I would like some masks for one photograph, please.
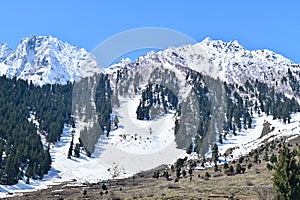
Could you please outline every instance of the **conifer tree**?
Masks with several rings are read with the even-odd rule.
[[[111,130],[111,122],[109,118],[106,122],[106,126],[107,136],[108,137]]]
[[[282,149],[280,149],[279,154],[278,162],[275,167],[275,172],[273,176],[273,187],[276,194],[276,199],[291,200],[295,200],[299,199],[300,195],[300,170],[299,161],[296,160],[296,153],[294,150],[292,153],[288,147],[284,145]]]
[[[118,128],[119,120],[117,114],[114,119],[114,124],[116,128]]]
[[[218,147],[216,143],[214,143],[212,147],[212,157],[213,161],[215,164],[216,166],[218,161],[219,155]]]
[[[72,138],[68,152],[68,157],[66,158],[70,159],[72,155],[73,147],[73,141],[74,137],[72,134]]]
[[[79,158],[80,154],[80,145],[77,143],[76,143],[74,151],[74,156],[78,158]]]

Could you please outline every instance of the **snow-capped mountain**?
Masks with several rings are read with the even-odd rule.
[[[109,94],[112,103],[111,112],[111,127],[116,116],[118,116],[118,126],[110,129],[111,133],[95,141],[94,155],[102,155],[95,158],[109,166],[114,166],[127,174],[151,168],[163,163],[169,163],[180,156],[185,155],[185,151],[209,153],[209,145],[213,142],[222,143],[220,149],[223,153],[229,148],[237,149],[232,153],[232,158],[237,158],[241,155],[248,153],[262,143],[261,134],[265,120],[275,127],[272,133],[278,137],[284,135],[289,137],[293,136],[292,125],[286,125],[287,121],[294,122],[299,117],[299,113],[288,116],[282,115],[284,108],[296,103],[280,94],[279,92],[289,93],[298,98],[297,90],[291,86],[294,78],[299,80],[299,69],[292,61],[268,50],[259,50],[251,51],[244,48],[236,41],[229,42],[215,41],[208,38],[196,45],[187,45],[175,48],[172,47],[160,52],[151,52],[131,62],[127,59],[113,65],[105,70],[109,84],[104,82],[99,85],[112,87],[102,94]],[[80,107],[86,113],[81,122],[78,116],[76,136],[92,135],[87,131],[83,132],[81,128],[90,126],[84,121],[93,122],[93,118],[87,118],[87,109],[85,101]],[[84,99],[100,99],[90,93],[90,97]],[[86,84],[86,89],[91,88],[93,82],[89,81],[90,85]],[[98,104],[91,104],[95,111]],[[154,160],[159,163],[148,163],[149,160]],[[85,180],[85,176],[76,178]],[[294,112],[291,108],[288,115]],[[286,132],[281,131],[287,126]],[[274,85],[275,92],[271,89]],[[99,124],[108,123],[103,121]],[[101,116],[100,121],[105,117]],[[105,133],[106,128],[102,128]],[[268,138],[267,134],[264,138]]]
[[[102,72],[94,57],[84,49],[69,44],[51,36],[36,36],[32,35],[23,39],[13,52],[6,44],[0,46],[0,75],[5,75],[8,77],[16,77],[25,80],[32,81],[33,84],[42,85],[47,83],[54,84],[65,84],[69,81],[77,81],[84,77],[93,75]]]
[[[232,147],[231,159],[236,159],[261,145],[265,141],[284,136],[288,138],[296,137],[299,131],[300,107],[292,96],[299,101],[300,93],[300,67],[288,59],[268,50],[247,50],[236,41],[225,42],[208,38],[198,44],[172,47],[162,51],[149,53],[132,62],[128,59],[124,59],[108,68],[98,77],[92,75],[103,71],[97,67],[95,59],[83,49],[72,46],[53,37],[31,36],[23,40],[14,52],[3,43],[0,47],[0,74],[27,80],[39,85],[47,83],[65,83],[69,81],[75,81],[87,76],[92,76],[73,85],[72,95],[67,95],[63,98],[72,98],[72,110],[67,110],[74,117],[75,125],[61,124],[63,128],[60,141],[50,145],[49,152],[53,160],[51,169],[45,178],[46,182],[38,182],[38,184],[48,184],[76,179],[80,182],[98,182],[102,180],[129,176],[145,170],[152,169],[162,164],[172,164],[180,157],[204,154],[211,158],[210,146],[213,142],[217,143],[222,154]],[[261,135],[265,122],[271,123],[272,131],[266,135]],[[31,116],[27,121],[37,121],[42,117],[30,110]],[[78,157],[72,155],[78,145],[80,140],[83,146]],[[28,185],[23,179],[19,184],[20,188]],[[48,135],[48,130],[42,130]]]
[[[215,79],[219,79],[228,83],[243,84],[248,80],[265,82],[269,87],[274,87],[279,91],[289,94],[293,93],[290,87],[286,83],[282,81],[287,75],[289,69],[299,81],[300,66],[288,59],[267,49],[261,50],[248,50],[236,41],[225,42],[220,40],[214,40],[207,38],[201,42],[193,45],[185,45],[178,47],[171,47],[165,50],[157,52],[151,52],[146,55],[141,57],[136,61],[131,64],[125,65],[128,67],[138,65],[141,67],[155,65],[170,65],[176,68],[188,68],[199,72],[209,76]],[[124,67],[124,62],[121,64],[115,64],[106,70],[107,73],[115,73],[118,65],[119,69]]]
[[[180,66],[189,68],[210,76],[228,82],[242,84],[249,78],[265,82],[270,86],[279,88],[282,91],[286,90],[290,92],[288,87],[282,83],[282,77],[286,75],[289,69],[298,75],[300,67],[290,60],[269,50],[255,50],[251,51],[246,49],[236,41],[224,42],[220,40],[214,40],[207,38],[201,42],[193,45],[186,45],[178,47],[171,47],[163,51],[157,52],[151,52],[146,55],[139,58],[135,63],[141,62],[146,64],[157,63],[161,64],[168,63],[176,67]],[[23,39],[15,50],[10,49],[7,44],[0,44],[0,75],[5,75],[8,77],[15,77],[30,81],[38,85],[42,85],[46,83],[54,84],[57,83],[64,84],[70,81],[77,81],[84,77],[99,73],[104,71],[97,65],[96,59],[89,53],[85,49],[74,46],[50,36],[30,36]],[[126,66],[130,66],[130,61],[125,59],[104,70],[109,74],[116,73],[117,70]]]
[[[253,80],[257,79],[267,83],[271,86],[279,86],[282,77],[287,74],[289,67],[293,71],[299,71],[299,68],[293,67],[294,63],[290,60],[269,50],[255,50],[251,51],[246,49],[236,41],[224,42],[220,40],[214,40],[207,38],[201,42],[194,45],[188,45],[177,48],[171,48],[165,51],[164,54],[169,54],[173,51],[182,56],[186,61],[189,67],[197,71],[201,72],[214,78],[220,78],[221,80],[233,83],[243,84],[249,78]]]

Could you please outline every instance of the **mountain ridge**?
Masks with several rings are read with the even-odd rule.
[[[193,45],[188,44],[177,47],[170,47],[164,50],[157,52],[152,52],[140,57],[135,61],[131,62],[125,59],[119,62],[120,68],[129,66],[129,63],[136,63],[140,60],[150,59],[146,62],[151,63],[151,56],[156,55],[163,60],[170,60],[181,65],[210,76],[213,78],[219,78],[223,81],[242,84],[246,77],[250,75],[254,78],[267,83],[272,87],[274,86],[286,89],[284,85],[280,83],[283,76],[287,74],[289,68],[298,75],[300,70],[299,65],[287,58],[268,49],[258,50],[247,50],[236,40],[225,42],[221,40],[214,40],[208,37],[200,42]],[[92,76],[96,73],[116,73],[119,64],[117,63],[105,69],[99,67],[95,58],[84,49],[69,44],[51,36],[38,36],[32,35],[22,39],[20,43],[14,51],[6,43],[0,44],[0,75],[5,75],[10,78],[15,77],[32,82],[37,85],[49,84],[66,84],[69,80],[70,82],[79,81],[82,77]]]
[[[300,68],[298,64],[287,58],[268,49],[256,50],[248,50],[245,48],[236,40],[225,42],[221,40],[213,40],[208,37],[202,41],[193,45],[189,44],[178,47],[170,47],[164,50],[157,52],[150,52],[147,54],[130,63],[120,62],[121,64],[115,64],[110,67],[105,69],[105,73],[116,73],[119,65],[119,69],[132,66],[137,65],[143,62],[145,66],[159,63],[162,65],[171,64],[189,68],[214,78],[230,83],[243,84],[249,79],[254,81],[256,80],[267,83],[269,87],[277,88],[279,92],[284,92],[289,95],[293,95],[293,92],[289,86],[283,81],[285,76],[287,76],[290,69],[296,80],[300,80]]]

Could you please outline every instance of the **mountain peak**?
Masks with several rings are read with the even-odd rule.
[[[239,40],[233,40],[227,43],[229,44],[229,45],[237,47],[240,47],[245,48],[237,41]]]
[[[36,48],[42,47],[45,49],[52,49],[61,51],[61,46],[66,46],[67,48],[74,49],[79,49],[78,47],[74,46],[71,45],[56,38],[52,36],[42,36],[30,35],[30,36],[23,38],[20,43],[17,49],[20,47],[21,48],[23,48],[22,45],[27,46],[27,49],[31,49],[33,50]]]
[[[59,39],[57,39],[57,38],[50,35],[46,36],[47,35],[37,35],[31,34],[33,35],[30,35],[26,37],[24,37],[21,41],[21,42],[23,41],[27,41],[31,40],[29,41],[44,40],[50,40],[59,41]]]
[[[206,37],[201,43],[205,43],[205,44],[209,45],[209,43],[213,41],[210,37]]]
[[[95,58],[89,53],[85,49],[73,46],[54,37],[50,36],[40,36],[30,35],[30,36],[23,38],[20,43],[14,51],[0,51],[0,75],[6,75],[9,77],[15,77],[30,81],[37,85],[41,85],[49,83],[52,84],[65,84],[70,81],[71,82],[77,81],[84,77],[93,75],[96,73],[101,73],[103,70],[98,66]],[[2,59],[1,61],[1,56],[3,53]]]
[[[215,47],[223,49],[227,48],[231,49],[233,48],[237,49],[241,48],[239,49],[244,49],[244,48],[237,40],[233,40],[228,42],[225,42],[221,40],[214,40],[209,37],[206,37],[204,40],[199,43],[200,44],[206,46],[215,48]]]

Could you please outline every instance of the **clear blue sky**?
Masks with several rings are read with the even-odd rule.
[[[0,43],[6,42],[11,48],[15,48],[22,38],[32,34],[39,35],[52,35],[79,47],[83,47],[90,51],[100,43],[109,37],[120,32],[130,29],[145,27],[158,27],[169,28],[183,33],[199,41],[208,36],[214,39],[219,39],[227,41],[232,40],[237,40],[245,47],[249,49],[258,49],[267,48],[283,55],[291,59],[297,63],[300,63],[300,2],[296,0],[292,1],[288,0],[284,1],[274,0],[270,1],[264,0],[240,1],[241,0],[199,1],[153,0],[149,1],[133,0],[124,1],[109,0],[105,1],[95,0],[80,1],[71,0],[20,1],[22,0],[0,1],[0,16],[1,20]]]

